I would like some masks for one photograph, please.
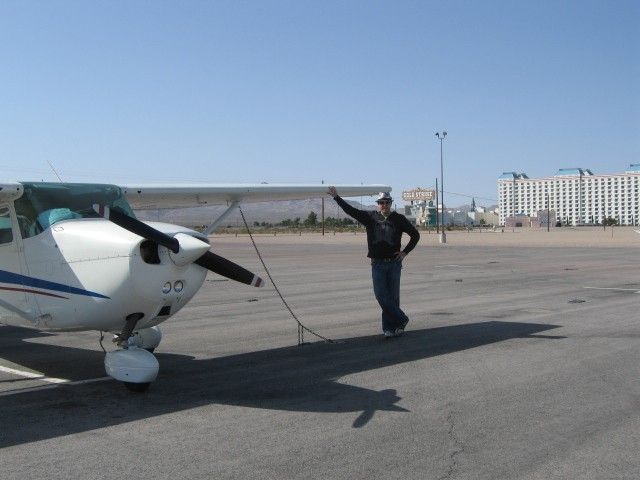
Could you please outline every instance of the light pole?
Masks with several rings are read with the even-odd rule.
[[[440,181],[441,201],[441,209],[442,207],[441,219],[442,227],[440,235],[440,243],[446,243],[446,235],[444,225],[444,214],[445,210],[444,199],[444,194],[443,171],[443,147],[442,143],[446,136],[448,132],[444,131],[441,133],[436,131],[435,135],[440,141],[440,163],[441,177]]]
[[[438,180],[436,176],[435,182],[436,200],[435,198],[436,212],[436,233],[439,234],[440,232],[440,219],[437,206],[438,202],[439,189],[438,188]]]
[[[549,233],[550,229],[550,209],[549,194],[549,190],[547,190],[547,230]]]

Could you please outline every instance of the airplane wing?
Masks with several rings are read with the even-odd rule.
[[[243,203],[314,198],[326,196],[327,189],[331,184],[219,184],[149,184],[145,185],[120,185],[133,210],[159,209],[164,208],[181,208],[210,205],[228,205],[234,202]],[[391,186],[379,184],[359,185],[344,185],[334,184],[340,196],[345,197],[374,195],[382,191],[391,191]]]

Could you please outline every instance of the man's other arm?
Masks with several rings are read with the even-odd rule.
[[[410,240],[403,250],[405,255],[412,251],[418,242],[420,238],[420,234],[416,228],[405,218],[407,217],[402,216],[403,226],[402,230],[410,236]]]

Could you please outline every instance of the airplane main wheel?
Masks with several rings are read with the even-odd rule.
[[[126,387],[130,391],[138,393],[143,393],[147,391],[150,385],[150,383],[141,383],[123,382]]]

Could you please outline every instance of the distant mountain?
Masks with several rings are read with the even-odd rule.
[[[322,208],[321,199],[309,199],[304,200],[264,202],[242,205],[242,209],[248,223],[259,222],[278,223],[286,219],[292,219],[299,218],[304,221],[313,210],[320,220]],[[214,221],[226,210],[227,206],[205,206],[201,207],[178,209],[140,210],[135,212],[137,217],[142,220],[156,221],[179,224],[187,226],[195,226],[208,225]],[[346,215],[331,198],[326,198],[325,203],[325,218],[331,217],[336,218],[345,218]],[[237,208],[225,220],[223,226],[231,226],[235,227],[242,226],[242,218]],[[359,202],[346,200],[356,208],[372,210],[376,209],[376,205],[363,205]]]
[[[447,210],[453,210],[467,212],[471,211],[471,204],[464,204],[457,207],[450,207],[446,206]],[[487,211],[491,211],[495,210],[498,206],[498,205],[485,206],[477,205],[475,206],[478,208],[483,208]]]

